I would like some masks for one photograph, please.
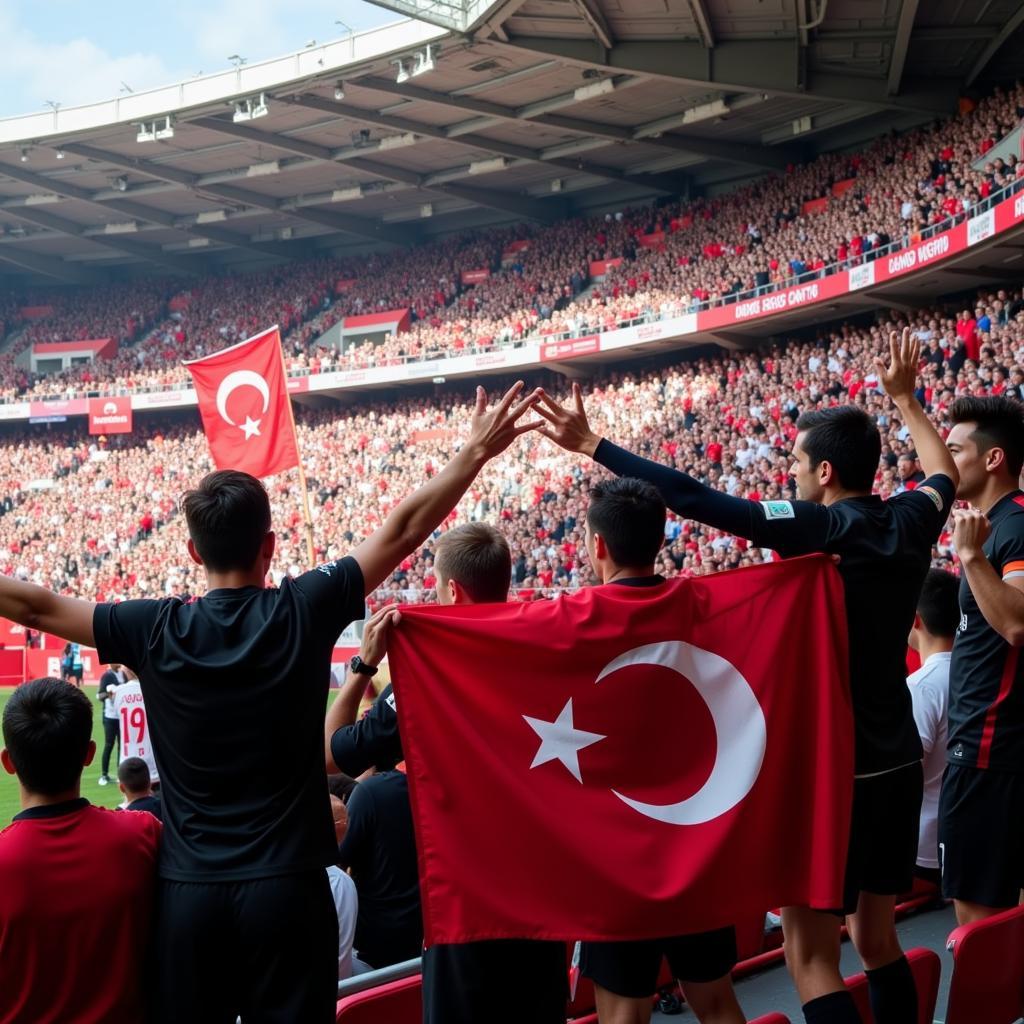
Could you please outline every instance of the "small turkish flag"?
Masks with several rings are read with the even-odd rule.
[[[414,812],[427,944],[504,938],[632,940],[720,928],[781,905],[840,908],[853,786],[853,727],[847,679],[847,642],[841,581],[830,560],[816,556],[694,579],[664,581],[651,586],[605,585],[553,600],[525,604],[404,608],[388,647]]]
[[[299,465],[298,447],[286,383],[279,330],[276,326],[251,338],[208,356],[185,363],[194,381],[200,412],[214,463],[218,469],[235,469],[260,477],[270,476]]]

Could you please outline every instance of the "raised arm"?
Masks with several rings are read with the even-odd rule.
[[[875,357],[874,363],[884,389],[893,401],[909,431],[925,476],[940,474],[949,477],[955,488],[959,481],[959,475],[952,457],[945,444],[915,396],[920,356],[920,340],[912,336],[909,328],[903,328],[902,337],[891,331],[889,340],[890,360],[888,368],[881,357]]]
[[[677,514],[748,539],[753,539],[758,517],[754,513],[758,507],[756,503],[725,494],[703,484],[687,474],[629,452],[600,437],[590,428],[578,382],[572,384],[572,402],[565,408],[543,392],[536,412],[548,422],[540,432],[566,450],[587,455],[617,475],[633,477],[647,481],[659,490],[667,506]]]
[[[444,519],[461,498],[486,462],[501,452],[519,435],[538,426],[540,421],[517,422],[523,413],[535,405],[538,395],[533,391],[525,399],[517,400],[524,383],[519,381],[509,389],[494,409],[487,410],[485,389],[478,387],[470,437],[458,453],[439,474],[400,503],[376,532],[360,544],[351,554],[360,566],[366,595],[374,591],[402,560],[416,549]]]
[[[0,576],[0,615],[31,629],[52,634],[89,647],[94,646],[93,617],[96,604],[88,601],[60,596],[44,588],[8,577]]]

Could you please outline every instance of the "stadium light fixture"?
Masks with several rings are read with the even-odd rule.
[[[147,122],[142,122],[138,125],[137,142],[142,143],[169,139],[174,137],[173,118],[169,115]]]
[[[260,93],[234,102],[233,122],[237,123],[251,121],[267,115],[269,111],[265,92]]]
[[[334,99],[337,101],[341,101],[345,99],[344,84],[339,81],[334,88]]]
[[[402,84],[408,81],[411,76],[403,60],[395,60],[391,62],[397,66],[396,83],[398,84]]]
[[[128,180],[126,176],[122,175],[113,179],[111,183],[113,188],[121,192],[126,192],[128,188]]]
[[[247,63],[247,59],[237,54],[227,56],[228,60],[233,63],[236,68],[239,68]]]
[[[432,203],[421,204],[420,211],[420,218],[428,218],[433,216],[434,212],[434,207]]]
[[[56,160],[62,160],[65,158],[65,154],[63,150],[59,149],[56,152]]]
[[[25,163],[29,161],[29,153],[30,151],[28,147],[21,147],[20,154],[20,162]]]
[[[437,52],[437,47],[432,44],[428,44],[423,51],[418,52],[415,56],[415,66],[412,72],[413,77],[435,70],[436,65],[435,60]]]

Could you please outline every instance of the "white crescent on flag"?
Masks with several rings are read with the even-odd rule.
[[[262,412],[266,413],[269,407],[270,397],[270,388],[264,377],[252,370],[237,370],[226,375],[217,389],[216,398],[216,406],[219,414],[224,421],[233,426],[238,425],[229,417],[226,406],[227,401],[233,391],[242,386],[252,386],[260,392],[262,399]]]

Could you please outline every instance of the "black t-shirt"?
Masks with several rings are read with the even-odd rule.
[[[906,682],[906,646],[920,590],[930,564],[932,548],[948,516],[956,492],[951,480],[942,474],[930,477],[915,489],[883,501],[877,496],[848,498],[827,506],[805,501],[753,501],[732,497],[705,486],[685,474],[632,454],[603,439],[595,453],[595,460],[620,476],[638,477],[657,486],[672,511],[750,540],[785,557],[822,552],[840,555],[839,571],[844,583],[850,654],[850,677],[855,723],[855,771],[861,775],[879,773],[919,760],[923,754]],[[799,642],[799,624],[794,622],[794,642]]]
[[[347,805],[348,821],[347,832],[338,851],[338,860],[343,867],[350,868],[358,890],[358,912],[354,946],[361,960],[377,968],[419,956],[422,950],[423,933],[416,848],[407,778],[402,771],[389,771],[371,777],[354,788]]]
[[[159,797],[155,795],[148,795],[150,796],[141,797],[126,805],[125,810],[136,812],[148,812],[158,819],[162,821],[161,801]]]
[[[1009,644],[984,618],[964,575],[959,590],[961,617],[950,663],[947,760],[952,764],[1020,773],[1024,771],[1024,665],[1020,649]],[[998,501],[988,514],[992,528],[982,550],[1002,580],[1024,576],[1024,493],[1015,489]]]
[[[100,661],[125,663],[138,674],[147,711],[151,740],[160,774],[164,821],[160,866],[161,877],[183,881],[235,880],[265,877],[333,864],[336,852],[323,761],[323,726],[333,645],[344,626],[364,613],[364,585],[359,565],[349,556],[283,582],[279,589],[252,587],[213,590],[188,604],[177,599],[141,600],[96,605],[94,631]]]
[[[382,771],[390,770],[404,758],[398,727],[395,697],[390,683],[380,694],[365,716],[354,724],[342,727],[333,734],[331,741],[332,755],[338,770],[354,777],[372,767]]]

